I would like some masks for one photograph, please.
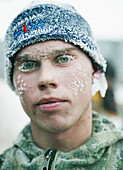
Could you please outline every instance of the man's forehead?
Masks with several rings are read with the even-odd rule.
[[[19,52],[17,53],[16,57],[27,55],[37,55],[37,54],[42,56],[47,55],[55,55],[68,52],[75,50],[77,50],[79,49],[75,46],[69,43],[68,43],[58,40],[54,41],[53,40],[49,41],[36,43],[32,45],[30,45],[26,47]]]

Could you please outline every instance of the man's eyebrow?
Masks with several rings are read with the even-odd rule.
[[[76,47],[71,47],[71,48],[57,49],[51,51],[46,54],[44,54],[44,56],[46,55],[49,56],[47,55],[51,56],[54,55],[54,56],[66,53],[71,51],[76,50]],[[18,55],[16,57],[14,61],[14,62],[26,60],[33,59],[34,57],[33,56],[33,52],[31,57],[30,54]]]
[[[54,50],[49,53],[48,55],[57,55],[69,52],[77,49],[75,48],[77,47],[71,47],[71,48],[57,49]]]
[[[14,62],[18,61],[29,60],[31,58],[30,55],[26,54],[22,55],[23,56],[19,55],[21,56],[18,55],[16,56]]]

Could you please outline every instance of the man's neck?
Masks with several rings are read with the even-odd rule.
[[[77,148],[87,141],[90,137],[92,133],[92,115],[91,111],[86,113],[85,112],[82,116],[82,119],[79,120],[76,125],[72,127],[66,131],[59,133],[49,133],[45,131],[43,131],[36,126],[34,125],[36,124],[31,123],[32,132],[33,138],[37,145],[41,148],[45,150],[50,149],[55,149],[60,150],[64,152],[68,152]]]

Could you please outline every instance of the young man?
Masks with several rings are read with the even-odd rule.
[[[100,90],[103,97],[106,89],[106,82],[104,74],[106,70],[106,62],[99,52],[88,24],[78,13],[73,7],[68,5],[48,2],[44,2],[36,1],[21,12],[13,21],[7,31],[5,41],[5,54],[7,59],[6,70],[8,83],[13,90],[15,90],[19,97],[23,108],[26,114],[30,117],[31,123],[24,128],[15,141],[13,146],[3,153],[0,157],[0,169],[5,170],[22,170],[26,169],[31,170],[50,170],[67,170],[71,169],[92,170],[123,170],[123,132],[117,130],[112,123],[92,111],[91,93]]]

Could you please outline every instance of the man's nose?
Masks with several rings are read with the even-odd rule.
[[[54,89],[58,87],[58,80],[57,73],[55,67],[52,63],[49,62],[51,61],[46,60],[44,61],[42,61],[41,67],[39,71],[38,87],[41,91],[42,90],[50,88],[54,88]]]

